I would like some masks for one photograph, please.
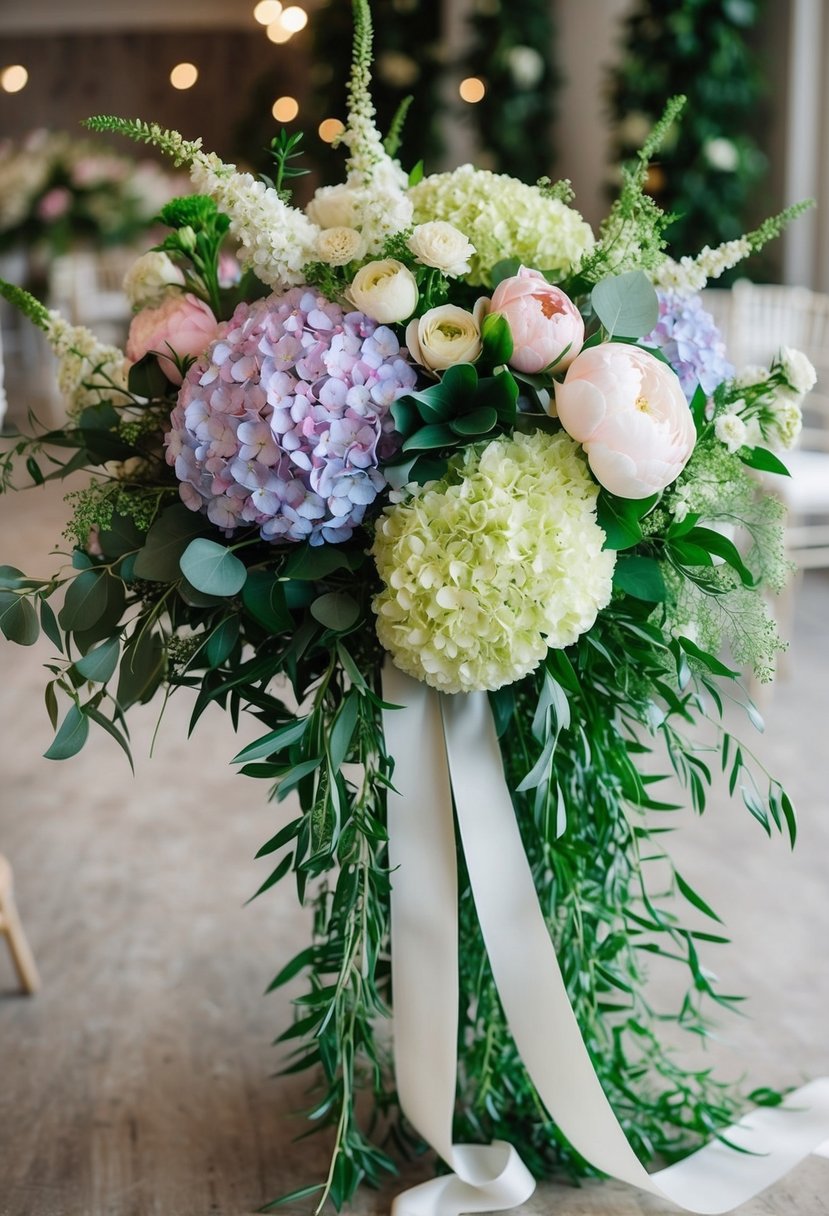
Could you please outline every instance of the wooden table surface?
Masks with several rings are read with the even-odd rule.
[[[257,729],[250,724],[240,743],[219,711],[207,715],[194,740],[186,742],[187,699],[169,705],[152,760],[147,753],[158,707],[141,707],[132,717],[138,773],[134,780],[112,740],[95,737],[79,757],[59,765],[41,759],[51,734],[42,699],[42,663],[49,643],[24,651],[3,642],[0,687],[0,850],[14,863],[19,907],[41,971],[43,991],[32,1000],[15,995],[12,965],[0,948],[0,1216],[242,1216],[278,1194],[320,1178],[327,1160],[323,1141],[292,1142],[302,1125],[290,1117],[305,1101],[299,1082],[273,1078],[281,1059],[269,1042],[287,1022],[286,995],[261,997],[271,977],[303,939],[308,925],[288,886],[242,907],[266,872],[253,854],[289,812],[266,804],[262,787],[233,773],[226,761]],[[742,807],[716,800],[703,820],[690,820],[674,845],[682,869],[725,917],[734,945],[712,949],[706,960],[734,989],[751,995],[751,1019],[723,1018],[722,1041],[710,1054],[724,1077],[746,1073],[757,1083],[786,1084],[829,1072],[829,842],[827,707],[829,576],[813,574],[799,597],[791,675],[777,690],[768,710],[769,731],[762,743],[770,768],[787,782],[800,807],[802,836],[794,856],[780,840],[769,843]],[[60,493],[52,489],[0,500],[0,560],[40,574],[51,566],[42,555],[61,531]],[[545,1184],[525,1209],[564,1216],[624,1216],[673,1210],[622,1185],[592,1184],[580,1189]],[[744,1210],[747,1216],[829,1216],[829,1162],[812,1159]],[[358,1212],[386,1212],[393,1189],[360,1198]],[[413,1180],[429,1173],[424,1162],[407,1172]]]

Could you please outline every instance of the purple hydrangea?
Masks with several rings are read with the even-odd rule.
[[[193,510],[205,509],[209,520],[227,532],[246,524],[258,525],[263,539],[277,541],[339,542],[348,539],[386,482],[377,464],[396,449],[390,405],[415,386],[416,372],[391,329],[358,312],[346,312],[308,287],[296,287],[251,304],[241,303],[230,320],[219,327],[217,339],[187,372],[171,420],[171,430],[165,438],[168,463],[174,465],[183,502]]]
[[[725,380],[734,375],[734,368],[727,359],[724,341],[712,315],[706,311],[699,295],[688,296],[672,291],[659,290],[659,320],[652,332],[641,340],[643,345],[660,349],[676,372],[686,397],[690,401],[699,384],[708,397]]]

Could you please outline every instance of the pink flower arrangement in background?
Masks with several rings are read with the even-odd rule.
[[[390,404],[416,387],[416,372],[391,329],[358,312],[347,312],[305,286],[250,303],[240,303],[230,321],[220,326],[216,342],[188,371],[171,418],[172,428],[166,439],[168,463],[174,465],[183,502],[193,510],[205,509],[212,523],[228,531],[245,524],[257,524],[265,540],[335,542],[348,539],[386,483],[377,463],[395,450]]]
[[[692,416],[678,378],[670,367],[640,347],[618,343],[604,343],[581,352],[570,366],[563,382],[555,387],[555,402],[558,416],[565,430],[584,446],[593,475],[608,491],[623,498],[642,499],[661,491],[676,479],[693,453],[696,437]]]
[[[132,362],[137,362],[149,353],[155,354],[164,373],[171,382],[178,385],[182,384],[182,376],[174,356],[181,360],[202,355],[218,332],[218,321],[208,305],[191,294],[169,294],[158,307],[143,309],[134,316],[130,326],[126,349],[127,358]]]
[[[37,203],[37,215],[46,222],[54,222],[68,213],[72,203],[72,194],[66,187],[57,186],[46,192]]]
[[[564,370],[578,354],[584,342],[584,323],[580,312],[565,293],[548,282],[540,272],[522,266],[515,276],[505,279],[498,285],[492,295],[489,313],[503,315],[510,327],[514,348],[508,364],[518,371],[530,374],[537,373],[555,363],[555,371]]]

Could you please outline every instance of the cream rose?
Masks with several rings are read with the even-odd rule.
[[[366,252],[366,245],[363,237],[355,228],[344,226],[338,226],[322,230],[316,241],[316,251],[321,261],[332,266],[341,266],[362,258]]]
[[[382,324],[401,322],[411,316],[416,307],[418,299],[418,288],[413,273],[402,263],[393,258],[369,262],[358,271],[345,294],[349,302],[358,310]]]
[[[482,298],[476,302],[474,314],[454,305],[448,304],[433,308],[419,318],[413,318],[406,328],[406,344],[412,357],[421,365],[431,371],[441,371],[457,363],[474,362],[481,353],[482,347],[480,326],[489,300]]]
[[[128,270],[123,281],[123,288],[133,309],[156,307],[162,303],[172,288],[184,286],[184,277],[182,272],[163,251],[149,251],[137,259]]]
[[[358,202],[356,191],[344,182],[336,185],[322,187],[318,189],[306,208],[306,212],[309,219],[323,229],[335,227],[354,227],[358,217]]]
[[[471,268],[469,259],[476,253],[475,248],[462,231],[445,221],[431,221],[415,227],[407,243],[410,250],[422,264],[439,270],[452,278],[469,273]]]

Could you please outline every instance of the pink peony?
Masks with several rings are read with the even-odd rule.
[[[630,499],[643,499],[663,489],[675,480],[691,456],[696,438],[692,416],[678,377],[670,367],[645,350],[629,344],[605,343],[583,351],[571,364],[563,382],[555,388],[557,413],[565,430],[585,448],[591,468],[598,482],[614,495]]]
[[[130,326],[126,349],[127,359],[136,363],[150,352],[155,354],[164,373],[173,384],[182,385],[182,376],[173,357],[173,353],[181,359],[187,356],[195,358],[203,354],[217,335],[218,321],[207,304],[188,293],[169,295],[159,307],[143,309],[134,316]]]
[[[521,372],[530,374],[539,372],[555,362],[557,370],[564,370],[578,354],[584,341],[584,322],[578,310],[566,294],[548,282],[541,273],[521,266],[516,276],[503,280],[493,292],[489,312],[504,315],[509,325],[515,347],[508,364]]]

